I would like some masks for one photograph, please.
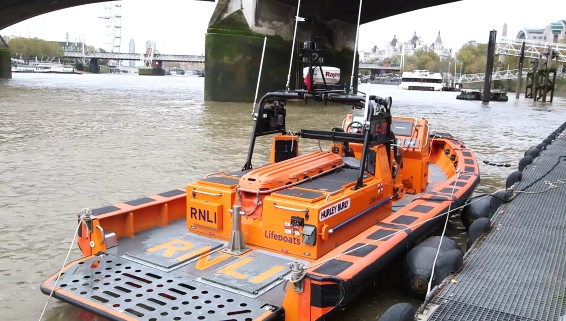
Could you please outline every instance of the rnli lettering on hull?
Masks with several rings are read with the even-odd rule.
[[[319,221],[322,221],[327,219],[346,210],[350,207],[350,199],[348,198],[336,204],[330,206],[321,210],[319,216]]]

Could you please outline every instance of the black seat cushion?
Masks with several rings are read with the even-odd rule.
[[[355,169],[359,169],[361,165],[361,161],[353,157],[342,157],[344,163],[347,168]]]

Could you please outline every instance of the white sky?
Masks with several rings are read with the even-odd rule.
[[[428,8],[391,17],[365,24],[360,29],[359,50],[369,50],[375,45],[381,48],[396,35],[399,40],[404,41],[409,40],[415,31],[428,44],[434,41],[439,30],[445,47],[452,48],[456,51],[465,43],[470,40],[486,43],[491,29],[496,29],[500,38],[504,21],[508,24],[508,37],[515,37],[519,30],[525,27],[543,28],[551,22],[566,18],[566,0],[538,0],[536,13],[529,9],[533,2],[510,0],[465,0],[459,2]],[[143,51],[146,40],[155,40],[159,51],[172,54],[202,54],[204,50],[204,38],[209,20],[216,4],[211,2],[183,0],[125,0],[120,2],[122,6],[122,37],[121,52],[127,52],[130,38],[134,38],[137,52]],[[105,48],[106,44],[104,20],[97,17],[105,15],[105,3],[100,3],[76,7],[49,13],[29,19],[0,31],[1,35],[28,36],[63,42],[67,31],[72,42],[82,36],[88,45]]]

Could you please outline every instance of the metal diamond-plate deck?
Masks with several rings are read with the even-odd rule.
[[[114,256],[94,257],[79,263],[68,270],[62,276],[59,282],[60,289],[67,292],[56,291],[54,296],[69,303],[77,296],[84,300],[93,302],[123,314],[125,318],[134,318],[153,321],[162,320],[253,320],[266,313],[265,303],[257,300],[251,299],[169,273],[164,272]]]
[[[557,184],[558,187],[547,192],[538,194],[521,194],[510,203],[502,207],[494,218],[494,228],[486,238],[478,242],[466,258],[463,270],[454,277],[456,284],[450,282],[436,296],[429,307],[437,306],[428,321],[455,320],[558,321],[566,314],[566,184]],[[525,190],[532,192],[547,189],[546,181],[555,182],[559,179],[566,179],[566,135],[548,147],[523,173],[524,179],[514,190],[521,190],[544,175],[546,176]]]

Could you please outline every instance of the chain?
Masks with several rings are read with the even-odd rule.
[[[239,184],[236,188],[236,192],[238,200],[238,204],[242,207],[242,211],[243,211],[245,216],[248,216],[253,214],[257,209],[261,203],[260,196],[260,192],[258,191],[257,190],[256,197],[255,205],[253,209],[253,210],[248,213],[246,213],[243,209],[243,208],[241,197]]]

